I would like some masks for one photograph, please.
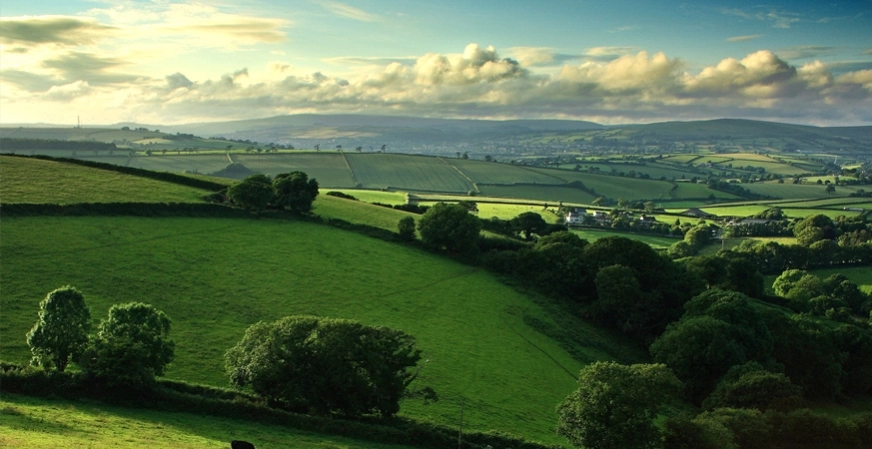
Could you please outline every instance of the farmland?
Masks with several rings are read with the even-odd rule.
[[[124,175],[111,171],[78,166],[47,160],[11,157],[2,157],[0,161],[0,196],[4,203],[46,203],[67,204],[89,202],[202,202],[201,198],[208,191],[128,175]]]
[[[116,448],[195,449],[226,448],[231,440],[244,438],[255,443],[257,448],[283,448],[316,449],[320,448],[387,449],[403,449],[408,447],[397,445],[385,445],[301,431],[288,427],[184,413],[153,411],[82,402],[43,399],[5,394],[0,401],[0,447],[28,449],[81,448],[103,449]]]

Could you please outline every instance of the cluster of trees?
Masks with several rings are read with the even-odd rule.
[[[101,321],[97,333],[91,334],[91,314],[81,292],[69,285],[50,292],[40,303],[39,318],[27,335],[27,342],[33,355],[32,363],[48,370],[65,371],[71,362],[77,365],[87,377],[110,387],[122,387],[141,388],[152,384],[156,376],[163,375],[165,368],[174,358],[174,342],[169,337],[171,321],[164,313],[150,305],[137,302],[113,305],[109,310],[107,318]]]
[[[269,206],[298,213],[307,213],[311,211],[312,205],[319,192],[317,180],[309,179],[306,173],[299,171],[295,171],[290,173],[280,174],[271,179],[267,175],[257,174],[249,176],[240,182],[233,185],[227,190],[227,196],[235,204],[256,213],[261,212]]]
[[[399,402],[404,397],[417,394],[434,401],[436,395],[429,387],[414,393],[407,391],[409,384],[417,377],[419,370],[413,370],[421,359],[421,351],[416,348],[414,337],[401,331],[379,326],[366,326],[351,320],[329,319],[310,316],[289,316],[274,322],[259,322],[249,327],[240,341],[225,354],[227,372],[231,384],[238,388],[249,387],[273,406],[300,412],[322,414],[337,413],[347,416],[359,416],[365,414],[391,416],[399,412]]]

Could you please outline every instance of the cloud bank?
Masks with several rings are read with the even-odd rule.
[[[199,48],[215,48],[232,41],[234,48],[262,45],[264,53],[275,54],[268,45],[286,39],[287,21],[221,13],[205,5],[175,5],[135,15],[121,7],[93,12],[114,19],[112,27],[88,18],[64,17],[23,17],[4,20],[0,29],[4,65],[0,73],[0,99],[4,106],[4,122],[45,121],[74,110],[96,115],[90,122],[134,121],[171,124],[188,122],[261,117],[291,113],[359,113],[450,117],[511,118],[574,118],[609,123],[620,123],[738,117],[816,124],[872,124],[872,70],[867,66],[832,67],[815,60],[797,66],[786,61],[794,58],[807,60],[830,51],[829,47],[796,47],[778,52],[759,50],[740,59],[728,58],[693,72],[686,61],[660,52],[651,54],[634,47],[592,47],[577,56],[561,54],[549,47],[512,47],[502,56],[496,48],[472,43],[458,53],[431,53],[399,58],[335,58],[329,61],[350,70],[341,74],[301,72],[288,61],[272,59],[262,67],[226,67],[234,58],[213,66],[225,67],[215,74],[192,76],[184,65],[160,63],[162,75],[141,71],[142,62],[167,46],[126,48],[125,35],[136,31],[172,38],[173,45],[187,44]],[[337,14],[343,11],[356,20],[372,18],[332,3],[323,4]],[[732,40],[743,41],[757,36],[740,36]]]

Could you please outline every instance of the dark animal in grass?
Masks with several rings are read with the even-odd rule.
[[[231,441],[231,448],[234,449],[255,449],[255,445],[249,442],[241,440],[235,440]]]

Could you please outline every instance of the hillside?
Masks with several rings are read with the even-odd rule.
[[[364,449],[404,449],[408,446],[382,444],[302,431],[286,427],[185,413],[132,409],[80,401],[53,400],[4,394],[0,402],[0,418],[3,424],[0,428],[0,447],[24,449],[87,448],[96,449],[137,448],[168,449],[223,449],[229,447],[229,442],[235,439],[245,439],[255,443],[258,449],[282,449],[290,447],[302,449],[345,448]]]
[[[0,156],[0,199],[4,204],[23,203],[40,203],[69,204],[91,202],[107,203],[112,202],[144,202],[155,203],[178,202],[182,203],[202,202],[202,196],[210,192],[206,190],[140,177],[127,175],[109,170],[80,166],[57,161],[26,158]]]
[[[74,285],[85,293],[95,325],[112,304],[136,300],[153,304],[172,318],[177,357],[167,373],[168,378],[225,386],[222,354],[240,338],[246,326],[260,320],[273,320],[289,314],[311,314],[352,319],[401,329],[415,336],[427,360],[418,383],[435,388],[441,401],[427,406],[406,400],[400,415],[456,426],[461,401],[465,401],[465,427],[471,430],[497,429],[535,440],[556,443],[554,406],[575,388],[575,376],[583,364],[602,359],[637,361],[646,356],[609,334],[564,313],[534,296],[510,288],[488,273],[419,250],[312,223],[286,220],[237,218],[4,216],[1,249],[3,255],[0,344],[4,360],[22,363],[30,359],[23,334],[34,324],[39,302],[48,291],[63,285]],[[363,217],[364,221],[390,226],[402,212],[326,197],[315,204],[315,212],[340,218]],[[88,179],[94,174],[84,167],[69,166],[70,175]],[[43,176],[29,180],[35,190],[49,186]],[[18,201],[39,202],[42,195],[23,196]],[[562,343],[551,337],[560,334]]]

